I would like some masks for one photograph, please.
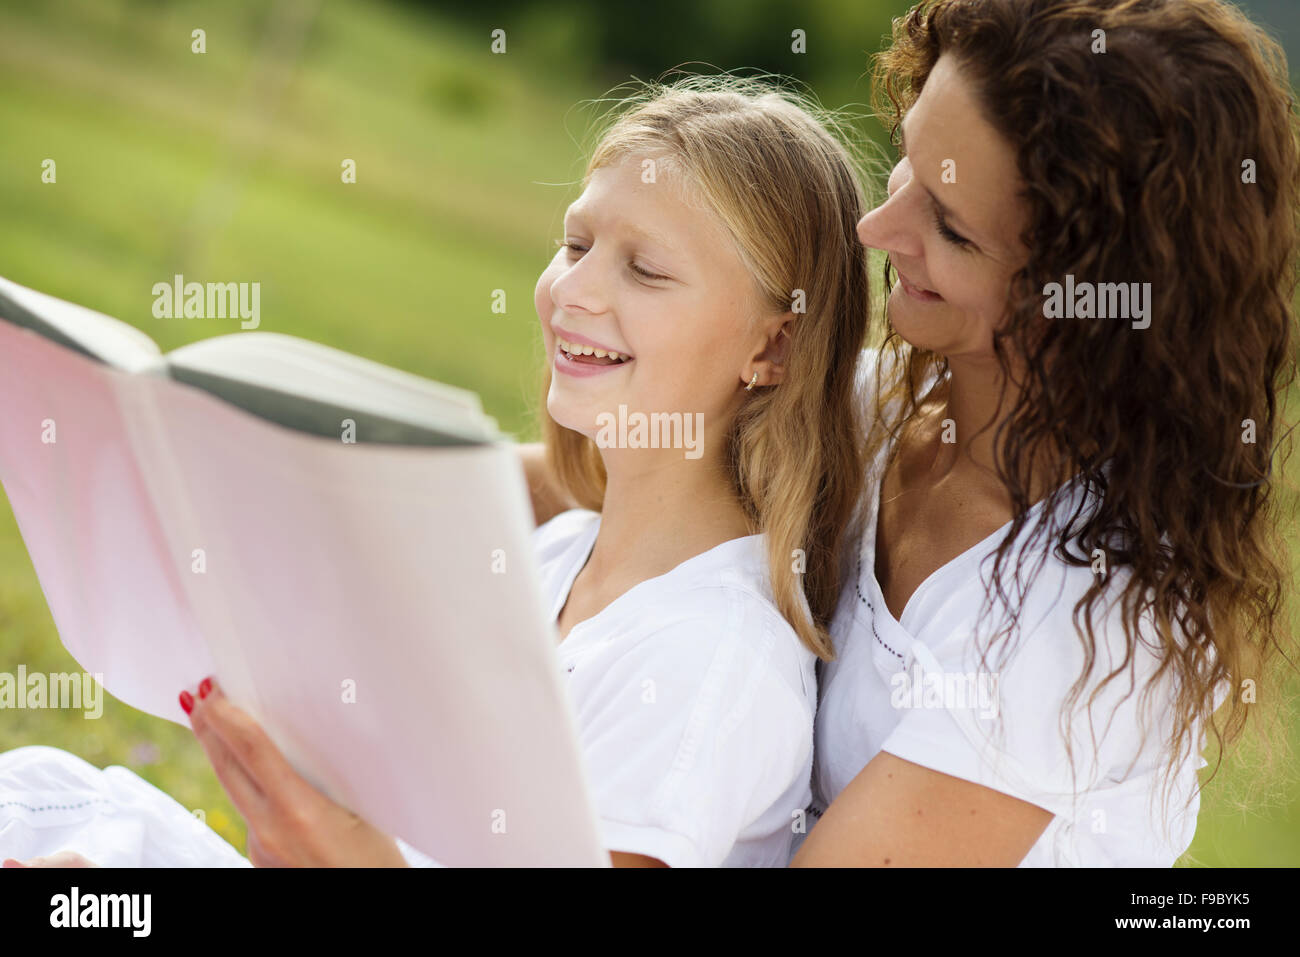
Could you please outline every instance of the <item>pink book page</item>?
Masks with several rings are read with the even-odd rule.
[[[298,433],[258,419],[199,390],[163,378],[117,373],[0,322],[0,399],[17,412],[0,426],[0,471],[64,642],[87,670],[102,671],[107,690],[145,710],[182,721],[175,695],[209,672],[265,727],[293,765],[328,795],[447,866],[604,866],[572,714],[559,673],[554,628],[546,623],[530,544],[531,514],[520,463],[509,445],[437,449],[351,444]],[[56,458],[30,439],[45,418],[61,420]],[[10,368],[31,370],[15,380]]]
[[[114,696],[138,709],[189,725],[176,699],[180,689],[200,679],[214,665],[188,606],[177,564],[170,560],[154,508],[129,446],[116,395],[120,374],[28,331],[0,321],[0,477],[63,644],[83,668],[99,675]]]

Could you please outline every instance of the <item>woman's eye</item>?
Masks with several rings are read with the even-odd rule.
[[[586,251],[586,247],[574,242],[563,239],[556,239],[557,248],[564,248],[572,252],[580,254]]]
[[[953,231],[946,223],[937,209],[934,209],[934,215],[936,228],[944,239],[956,246],[965,247],[972,245],[971,241]]]

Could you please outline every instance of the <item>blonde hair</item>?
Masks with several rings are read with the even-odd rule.
[[[765,534],[773,601],[807,647],[825,661],[834,657],[828,629],[841,590],[845,545],[855,537],[865,469],[863,412],[855,390],[857,365],[866,334],[869,312],[867,255],[855,234],[865,203],[851,138],[845,135],[837,117],[769,79],[728,76],[689,76],[671,84],[647,83],[620,103],[589,159],[583,186],[594,172],[633,155],[666,155],[691,191],[721,220],[756,282],[764,305],[778,312],[790,312],[802,289],[805,309],[793,323],[782,383],[748,392],[727,433],[727,466],[737,498],[753,526]],[[595,441],[542,415],[548,465],[578,506],[600,511],[605,489],[604,469]],[[546,370],[542,396],[550,390],[550,369]],[[796,568],[802,555],[802,582]]]

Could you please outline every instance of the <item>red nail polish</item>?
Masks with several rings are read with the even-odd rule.
[[[198,694],[200,699],[206,698],[212,687],[212,682],[209,676],[202,681],[198,687]]]
[[[179,696],[179,700],[182,708],[187,714],[191,714],[194,703],[194,700],[191,694],[187,691],[182,691]]]

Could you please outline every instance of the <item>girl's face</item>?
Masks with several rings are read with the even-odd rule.
[[[534,299],[552,372],[547,411],[561,425],[595,438],[602,412],[618,417],[621,404],[631,413],[701,413],[706,444],[722,438],[717,428],[734,412],[763,343],[757,287],[716,214],[687,202],[668,164],[658,157],[654,182],[643,182],[643,157],[629,156],[620,163],[594,171],[583,194],[569,207],[565,219],[565,242],[538,280]],[[560,341],[618,353],[620,362],[593,355],[571,360],[560,347]]]
[[[1026,260],[1028,251],[1019,238],[1027,221],[1027,206],[1017,193],[1019,180],[1014,152],[1008,143],[982,118],[982,110],[954,60],[946,54],[939,58],[917,99],[903,119],[902,157],[890,175],[887,201],[861,219],[856,230],[864,245],[886,251],[899,278],[888,299],[888,316],[900,336],[913,345],[946,356],[992,356],[992,333],[1004,317],[1011,278]]]

